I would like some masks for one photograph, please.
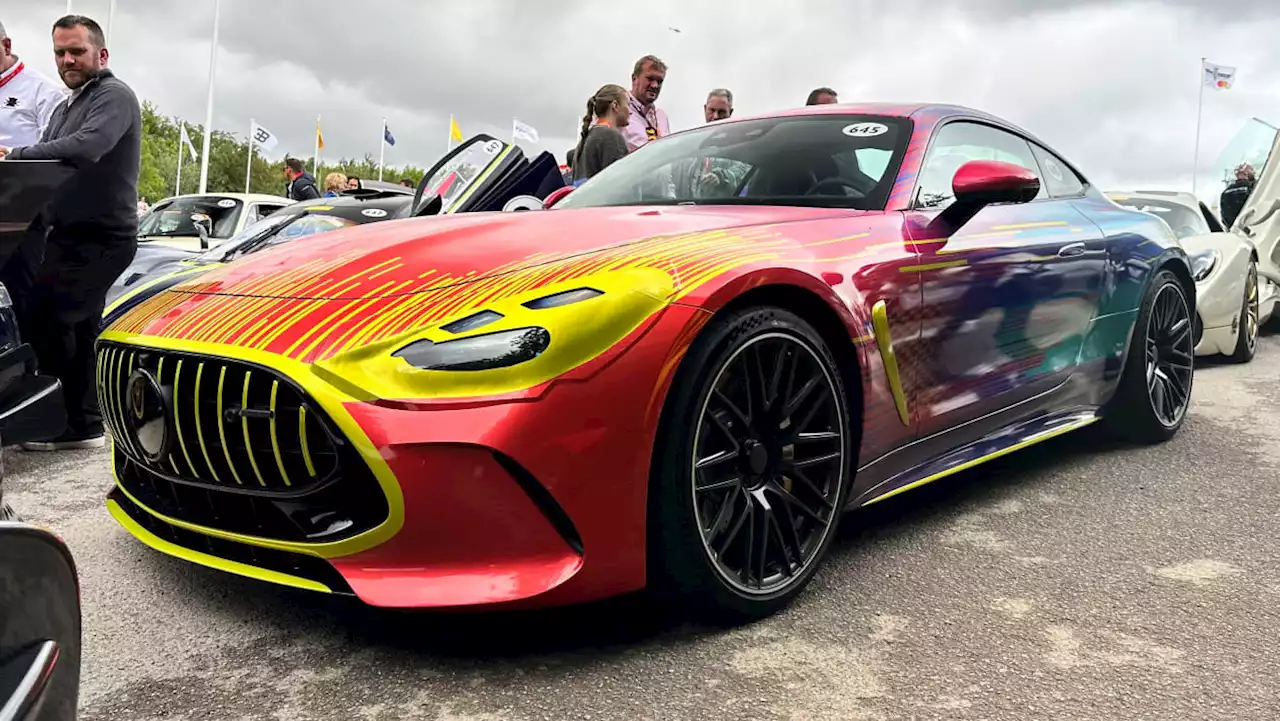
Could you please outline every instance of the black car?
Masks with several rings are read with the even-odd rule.
[[[5,285],[0,284],[0,444],[12,445],[58,437],[65,429],[66,418],[61,385],[58,379],[39,374],[36,356],[31,346],[23,341],[12,299]],[[5,257],[10,254],[16,244],[21,242],[28,227],[71,172],[67,166],[53,161],[2,161],[0,165],[0,243],[5,246]]]
[[[348,191],[339,196],[300,202],[281,209],[206,251],[197,253],[160,245],[140,245],[135,259],[110,289],[102,322],[104,328],[139,303],[191,277],[252,253],[335,229],[384,220],[458,213],[540,209],[542,199],[565,185],[553,155],[547,151],[528,161],[519,147],[485,135],[478,135],[452,150],[425,174],[417,190],[364,180],[362,189]]]

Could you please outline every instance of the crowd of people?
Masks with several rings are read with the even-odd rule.
[[[607,84],[598,89],[587,101],[579,141],[566,155],[566,183],[580,185],[622,157],[671,132],[667,113],[657,105],[667,74],[667,65],[655,55],[646,55],[635,62],[632,70],[630,91],[616,84]],[[727,88],[715,88],[709,92],[703,106],[704,118],[708,123],[729,118],[733,113],[733,93]],[[838,93],[828,86],[811,90],[805,105],[838,104]]]

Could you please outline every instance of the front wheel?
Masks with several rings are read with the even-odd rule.
[[[1239,331],[1237,335],[1237,342],[1232,354],[1228,356],[1231,361],[1238,363],[1249,363],[1255,356],[1259,331],[1260,297],[1256,263],[1251,261],[1246,279],[1239,319]]]
[[[1177,277],[1170,271],[1161,269],[1151,281],[1138,314],[1119,387],[1104,416],[1104,429],[1115,437],[1138,443],[1157,443],[1171,439],[1184,422],[1191,396],[1194,364],[1194,348],[1191,313],[1186,291]]]
[[[850,434],[849,404],[839,365],[821,336],[800,317],[779,308],[755,307],[714,319],[692,346],[673,383],[657,443],[650,486],[649,586],[661,600],[680,605],[711,622],[739,623],[771,615],[795,598],[811,579],[834,536],[850,485],[857,450]]]

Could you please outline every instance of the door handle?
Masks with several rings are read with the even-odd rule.
[[[1061,247],[1057,254],[1060,257],[1075,257],[1085,254],[1086,250],[1086,244],[1082,242],[1078,243],[1074,243]]]

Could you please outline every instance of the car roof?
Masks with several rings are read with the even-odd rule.
[[[290,204],[291,200],[282,196],[276,196],[265,194],[223,193],[210,192],[206,193],[185,194],[167,197],[157,202],[165,202],[178,199],[203,198],[226,198],[238,200],[245,202],[264,202]]]

